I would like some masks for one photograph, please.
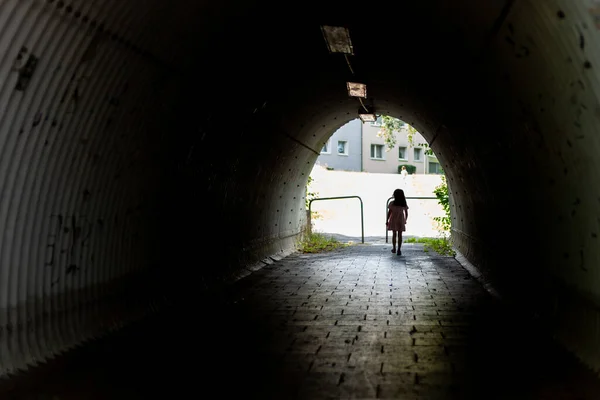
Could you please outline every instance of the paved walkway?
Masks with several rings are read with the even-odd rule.
[[[592,375],[544,339],[537,328],[511,310],[506,310],[453,258],[423,252],[421,245],[405,243],[401,257],[390,253],[390,245],[380,242],[355,245],[329,253],[313,254],[294,254],[265,267],[238,283],[228,292],[218,296],[198,297],[197,307],[131,329],[84,350],[64,363],[38,387],[28,384],[29,390],[48,397],[13,397],[9,398],[88,399],[211,398],[300,399],[587,399],[600,399],[600,387]]]

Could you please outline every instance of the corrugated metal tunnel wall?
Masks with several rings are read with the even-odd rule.
[[[32,365],[143,316],[167,304],[194,310],[194,293],[248,273],[270,257],[284,256],[292,251],[305,223],[304,198],[306,180],[324,142],[339,127],[356,116],[359,104],[345,93],[346,80],[367,81],[369,99],[379,113],[395,115],[414,125],[430,143],[447,174],[452,197],[453,239],[456,246],[509,299],[546,319],[550,333],[591,367],[600,369],[599,208],[599,53],[600,2],[593,0],[499,0],[492,2],[435,0],[419,6],[412,2],[376,3],[369,18],[345,4],[306,2],[281,6],[255,2],[115,1],[1,0],[0,5],[0,369],[6,374]],[[321,24],[349,26],[356,53],[348,58],[328,53],[320,29]]]

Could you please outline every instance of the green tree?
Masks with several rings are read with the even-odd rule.
[[[438,229],[444,236],[448,237],[450,232],[451,224],[450,208],[450,204],[448,188],[446,178],[444,175],[442,175],[440,184],[434,188],[434,193],[438,200],[438,202],[442,207],[444,212],[444,216],[432,218],[438,223]]]
[[[415,134],[419,132],[414,127],[395,117],[380,114],[379,119],[381,122],[381,127],[377,135],[382,138],[383,138],[386,145],[387,150],[393,149],[397,143],[396,133],[401,131],[404,126],[407,126],[407,136],[409,147],[415,147],[414,138]],[[427,143],[419,143],[416,145],[425,148],[425,154],[429,155],[433,155],[433,152]]]
[[[377,135],[379,137],[383,138],[385,143],[388,150],[393,149],[397,143],[396,132],[399,132],[405,124],[405,122],[399,119],[390,116],[384,115],[379,115],[378,118],[381,122],[381,127]]]

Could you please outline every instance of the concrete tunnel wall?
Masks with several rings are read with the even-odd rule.
[[[433,1],[426,5],[377,3],[386,14],[403,16],[393,23],[382,23],[376,12],[369,18],[335,2],[290,4],[284,11],[260,2],[109,1],[5,0],[0,3],[0,183],[0,368],[4,374],[19,371],[173,303],[185,318],[197,313],[197,293],[248,273],[292,251],[304,225],[304,186],[322,145],[336,129],[355,117],[359,104],[345,93],[345,81],[356,78],[368,82],[368,95],[379,113],[395,115],[414,125],[429,142],[447,172],[452,202],[452,236],[456,246],[508,300],[543,318],[552,334],[591,368],[600,369],[599,262],[598,123],[600,3],[593,0],[508,0],[482,5],[477,1]],[[354,77],[341,54],[328,54],[319,28],[321,24],[349,26],[356,54],[349,57]]]

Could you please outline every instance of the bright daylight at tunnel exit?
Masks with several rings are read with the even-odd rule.
[[[600,83],[600,0],[477,0],[381,1],[361,8],[335,1],[305,1],[281,7],[262,1],[59,0],[0,0],[0,399],[132,399],[200,397],[282,399],[600,399]]]

